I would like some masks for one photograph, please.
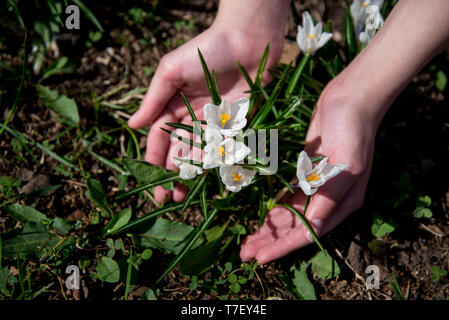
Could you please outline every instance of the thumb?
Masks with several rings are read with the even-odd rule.
[[[182,83],[181,73],[178,67],[178,62],[174,59],[172,59],[168,56],[164,56],[161,61],[154,75],[147,92],[138,110],[128,121],[129,126],[134,129],[145,127],[154,121],[166,106]]]

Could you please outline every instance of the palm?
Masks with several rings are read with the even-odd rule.
[[[365,132],[370,132],[357,113],[339,107],[332,102],[320,100],[310,124],[306,140],[306,149],[309,155],[327,155],[331,163],[349,164],[349,169],[323,185],[312,198],[306,213],[307,218],[319,235],[326,233],[337,225],[350,213],[360,207],[363,200],[371,166],[373,147],[373,137]],[[268,213],[263,226],[253,235],[249,236],[242,245],[241,256],[244,261],[255,257],[260,264],[279,258],[301,247],[308,245],[312,240],[306,229],[294,214],[283,207],[277,207]],[[301,190],[283,199],[300,212],[304,211],[305,196]]]

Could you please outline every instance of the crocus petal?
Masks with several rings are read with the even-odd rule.
[[[231,103],[230,107],[231,109],[231,114],[234,120],[241,120],[245,119],[246,121],[246,116],[248,112],[250,104],[250,102],[248,98],[241,98]]]
[[[299,155],[297,165],[297,173],[300,171],[304,173],[304,174],[312,170],[313,168],[312,162],[305,151],[301,151],[301,152]]]
[[[299,181],[298,185],[306,195],[310,196],[314,194],[317,190],[318,189],[312,189],[310,185],[310,184],[305,181]]]
[[[208,125],[205,130],[205,134],[204,132],[206,143],[209,144],[213,144],[217,145],[221,143],[223,140],[223,136],[222,136],[220,131],[217,127]]]
[[[206,104],[203,109],[204,111],[204,116],[206,121],[208,125],[217,125],[217,119],[219,119],[218,113],[218,109],[219,109],[216,105],[212,104]]]
[[[324,46],[333,36],[333,34],[331,33],[325,32],[321,34],[319,39],[318,42],[318,49]]]
[[[348,165],[342,164],[329,164],[323,169],[322,173],[325,177],[326,182],[327,181],[331,179],[347,168],[348,168]]]
[[[311,16],[309,12],[307,11],[303,13],[303,27],[306,34],[307,35],[313,34],[312,33],[314,27],[314,24]]]

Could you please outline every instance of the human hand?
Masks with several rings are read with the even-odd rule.
[[[306,139],[306,151],[311,156],[325,155],[329,157],[329,163],[336,164],[348,164],[349,168],[327,182],[312,196],[306,212],[306,217],[314,229],[317,235],[321,236],[331,230],[350,214],[362,205],[372,163],[375,133],[377,129],[377,121],[362,105],[368,102],[370,108],[373,101],[367,100],[362,94],[358,95],[347,89],[351,86],[343,85],[345,74],[338,77],[326,87],[319,99],[310,123]],[[247,237],[242,245],[240,255],[244,262],[254,258],[261,264],[274,260],[311,243],[313,239],[307,230],[294,213],[282,206],[278,206],[268,213],[263,225],[256,233]],[[305,194],[299,189],[295,194],[286,197],[282,200],[300,212],[304,212]]]
[[[159,65],[152,80],[148,91],[139,110],[133,116],[128,123],[131,128],[140,128],[153,123],[147,139],[147,147],[145,160],[153,164],[160,165],[172,170],[176,169],[170,155],[177,145],[183,142],[175,141],[171,142],[168,134],[160,129],[167,122],[191,124],[191,119],[179,93],[183,92],[195,111],[198,119],[204,119],[202,110],[204,105],[211,102],[204,78],[203,70],[196,50],[200,49],[210,69],[214,69],[216,74],[221,95],[231,101],[241,97],[249,88],[237,65],[236,60],[243,65],[250,75],[254,77],[257,71],[259,61],[268,42],[270,42],[270,52],[267,64],[267,69],[277,61],[281,53],[283,41],[282,32],[269,34],[258,35],[227,25],[216,23],[212,27],[174,51],[164,56]],[[175,189],[173,193],[161,187],[155,187],[155,200],[161,202],[165,196],[172,197],[175,202],[183,200],[188,191],[186,187],[180,184],[175,184]],[[264,74],[264,81],[268,81],[268,74]]]

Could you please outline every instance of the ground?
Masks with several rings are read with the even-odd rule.
[[[440,280],[431,279],[431,267],[449,270],[449,189],[447,164],[449,160],[449,129],[447,125],[449,110],[447,90],[442,92],[435,88],[435,66],[439,70],[448,70],[449,56],[447,50],[430,62],[394,104],[383,121],[377,136],[374,164],[364,206],[322,239],[323,243],[341,267],[341,275],[330,280],[316,278],[312,280],[319,299],[397,299],[392,283],[394,273],[404,299],[446,299],[449,295],[449,280],[443,276]],[[123,133],[113,131],[117,121],[126,121],[126,114],[117,109],[99,117],[92,106],[94,99],[120,86],[129,90],[139,87],[147,87],[161,57],[207,28],[212,22],[217,9],[217,1],[186,0],[182,1],[160,1],[151,22],[140,24],[126,17],[128,5],[110,6],[108,1],[99,1],[89,4],[106,31],[100,41],[86,50],[82,32],[73,44],[71,37],[63,37],[58,41],[60,54],[80,61],[73,73],[54,76],[45,81],[45,85],[76,100],[80,113],[80,126],[85,129],[94,124],[112,132],[103,139],[114,139],[112,144],[101,141],[93,145],[92,150],[105,158],[116,159],[126,155]],[[96,209],[86,195],[86,185],[83,175],[74,171],[73,176],[66,176],[57,168],[59,163],[42,152],[36,152],[37,163],[28,165],[17,158],[11,136],[4,131],[0,140],[0,176],[16,177],[23,181],[20,193],[27,193],[52,185],[62,184],[58,190],[44,196],[32,196],[20,201],[45,213],[50,217],[79,220],[87,225],[89,214]],[[77,129],[64,132],[65,128],[35,95],[33,88],[27,86],[20,97],[17,110],[8,125],[37,142],[47,141],[57,154],[70,154],[78,159],[78,164],[92,177],[103,182],[108,196],[116,195],[118,182],[113,171],[96,158],[87,153],[75,153],[82,142]],[[230,297],[241,299],[260,299],[274,297],[285,299],[296,299],[288,290],[279,275],[289,273],[288,268],[299,260],[309,260],[316,252],[316,247],[309,246],[284,258],[257,268],[257,279],[243,284],[240,293]],[[159,286],[158,299],[218,299],[219,295],[206,288],[190,289],[190,282],[176,269]],[[82,281],[84,292],[73,295],[66,291],[68,299],[120,299],[123,295],[123,283],[116,285],[104,284],[83,274]],[[152,286],[159,272],[169,263],[171,258],[154,250],[152,258],[141,267],[139,286],[129,296],[136,299]],[[335,29],[342,30],[344,9],[343,1],[304,1],[297,9],[309,9],[314,16],[333,20]],[[23,35],[18,25],[9,43],[0,50],[1,61],[13,69],[20,69],[22,61],[14,50],[22,45]],[[376,238],[371,233],[374,212],[394,221],[395,232]],[[432,218],[414,219],[415,198],[421,192],[431,197]],[[109,249],[103,239],[91,239],[90,243],[78,252],[78,256],[87,256],[94,260]],[[380,266],[381,281],[379,290],[367,290],[365,286],[365,270],[368,265]],[[116,205],[137,207],[137,216],[154,209],[154,204],[148,200],[142,206],[136,196]],[[0,235],[17,225],[1,206]],[[196,208],[175,219],[197,226],[200,218]],[[293,60],[299,52],[294,42],[287,41],[282,60]],[[286,32],[290,37],[295,37],[296,27],[290,14]],[[36,284],[49,282],[49,274],[37,273]],[[9,111],[10,100],[0,101],[5,118]],[[45,295],[50,299],[62,299],[61,292],[56,290]],[[206,280],[215,274],[217,265],[199,277]],[[138,135],[138,142],[143,152],[145,145],[145,135]],[[129,99],[137,108],[141,92]],[[15,262],[6,260],[4,264],[14,272]],[[396,206],[392,203],[403,195],[407,200]],[[43,64],[49,65],[54,59],[49,52]],[[250,221],[247,226],[250,232],[257,225],[257,221]],[[130,179],[126,187],[132,187],[137,183]],[[30,75],[30,79],[37,81],[36,76]],[[95,270],[92,264],[87,271]],[[111,95],[116,101],[120,96]]]

